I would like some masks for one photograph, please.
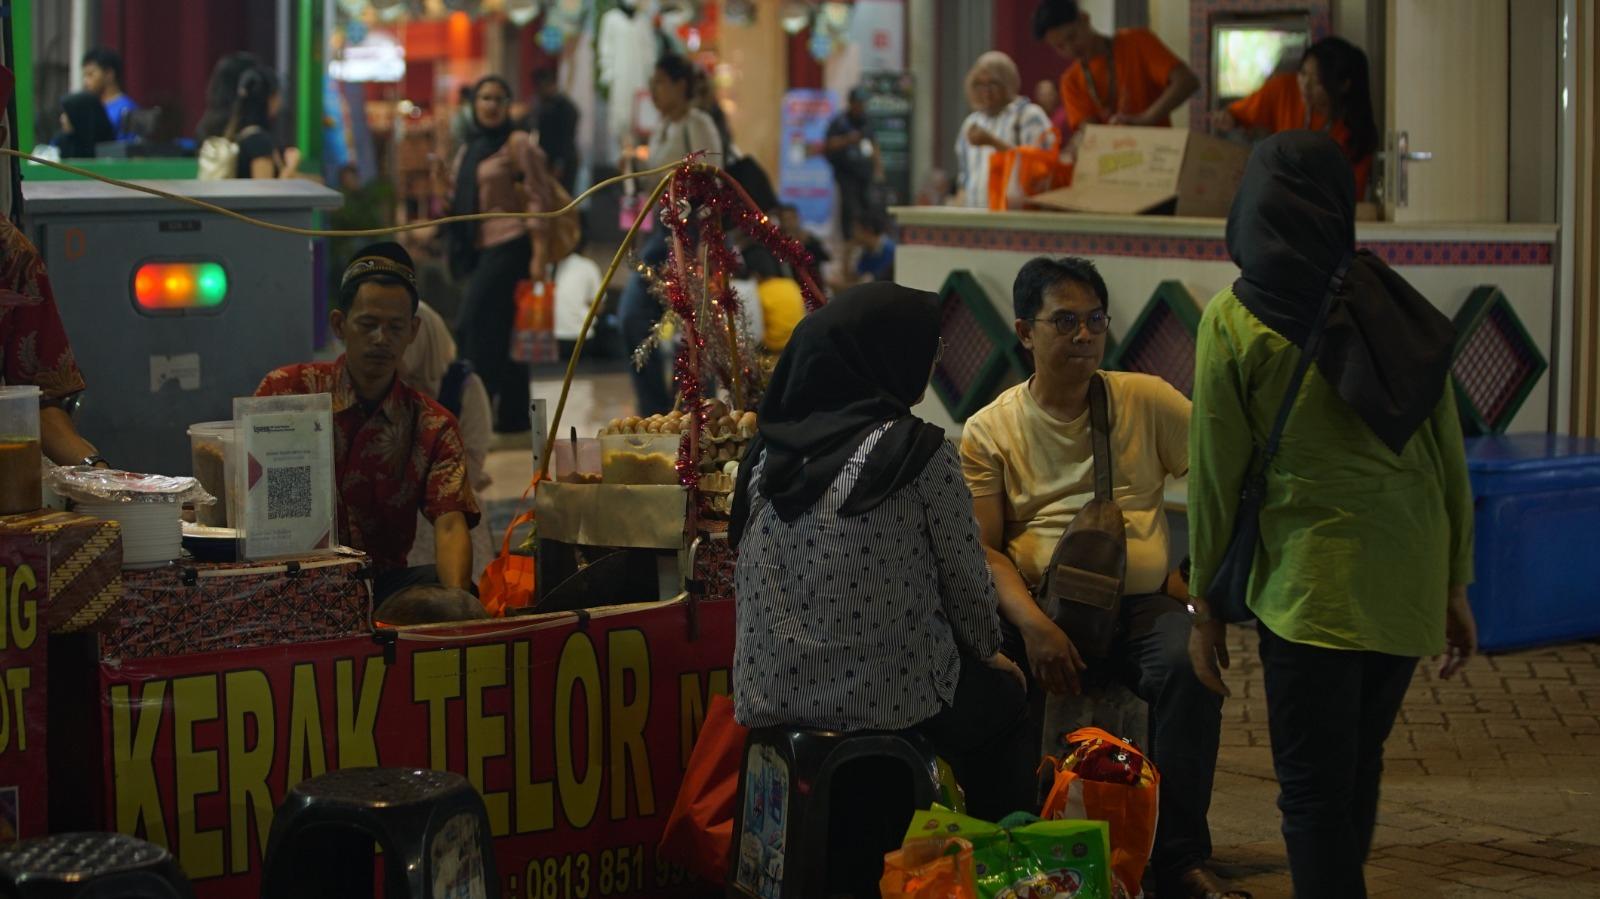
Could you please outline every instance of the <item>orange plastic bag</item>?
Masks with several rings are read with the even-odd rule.
[[[677,798],[667,819],[657,852],[657,857],[679,865],[710,883],[720,886],[724,884],[731,855],[733,821],[738,800],[739,770],[748,731],[734,720],[732,701],[726,696],[716,695],[712,699],[690,757]]]
[[[510,544],[511,536],[520,525],[534,520],[534,511],[531,506],[512,520],[505,533],[500,552],[486,567],[478,582],[479,598],[487,612],[493,617],[503,617],[509,610],[528,606],[532,601],[535,579],[535,561],[531,556],[512,555]],[[536,486],[534,482],[525,492],[522,499],[525,503]]]
[[[1061,162],[1058,151],[1028,146],[991,154],[989,159],[988,204],[992,211],[1020,208],[1026,197],[1070,185],[1074,166]]]
[[[1040,814],[1043,819],[1076,819],[1105,821],[1109,824],[1112,872],[1119,886],[1130,896],[1139,896],[1143,875],[1153,848],[1157,822],[1160,775],[1155,766],[1131,745],[1098,728],[1082,728],[1065,737],[1070,753],[1061,763],[1048,756],[1045,761],[1056,769],[1054,784]]]
[[[968,840],[957,837],[933,837],[906,841],[900,849],[886,854],[884,873],[879,881],[882,899],[978,899],[973,846]]]
[[[559,360],[559,349],[554,334],[554,285],[549,283],[524,280],[517,283],[514,296],[515,312],[509,354],[513,361],[532,364],[550,363]]]

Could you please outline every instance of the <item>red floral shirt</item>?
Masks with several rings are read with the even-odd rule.
[[[417,509],[430,521],[451,512],[463,511],[471,528],[481,516],[467,476],[463,445],[456,420],[446,409],[397,378],[389,393],[374,411],[362,406],[341,357],[336,362],[284,366],[268,374],[256,391],[257,397],[330,393],[332,397],[340,538],[347,544],[368,554],[379,572],[403,567],[416,535]]]
[[[42,260],[32,243],[10,222],[0,217],[0,380],[9,385],[34,385],[40,387],[45,404],[57,404],[84,390],[85,384],[68,341]]]

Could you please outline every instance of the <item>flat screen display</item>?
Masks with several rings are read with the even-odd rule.
[[[1252,94],[1271,76],[1277,72],[1295,70],[1309,42],[1309,21],[1305,14],[1273,17],[1214,21],[1212,28],[1212,96],[1222,104]]]

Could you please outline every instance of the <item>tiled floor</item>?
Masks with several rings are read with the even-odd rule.
[[[1434,675],[1438,665],[1424,661],[1388,746],[1382,810],[1367,879],[1371,895],[1398,897],[1600,897],[1600,643],[1589,642],[1474,659],[1459,680],[1441,681]],[[1225,706],[1223,745],[1211,816],[1217,862],[1259,899],[1291,896],[1278,825],[1264,698],[1254,633],[1240,627],[1231,639],[1233,697]]]
[[[1440,681],[1427,661],[1414,681],[1400,721],[1388,743],[1382,812],[1367,878],[1371,895],[1389,897],[1600,897],[1600,643],[1589,642],[1474,659],[1460,680]],[[1232,636],[1234,668],[1228,675],[1235,696],[1226,704],[1222,752],[1211,814],[1216,860],[1222,872],[1261,899],[1283,899],[1291,894],[1280,835],[1262,684],[1254,633],[1239,627]],[[631,394],[625,374],[589,375],[575,382],[561,430],[574,425],[584,437],[631,408]],[[520,496],[531,475],[531,447],[494,452],[488,465],[496,481],[486,498],[503,502]],[[538,384],[534,395],[550,398],[552,413],[560,382]]]

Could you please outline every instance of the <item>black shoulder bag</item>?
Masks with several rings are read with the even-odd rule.
[[[1271,432],[1265,445],[1252,460],[1241,489],[1232,536],[1206,592],[1202,594],[1214,617],[1226,623],[1240,623],[1255,618],[1247,603],[1253,562],[1260,542],[1260,513],[1267,487],[1267,472],[1279,449],[1284,431],[1305,377],[1318,353],[1334,298],[1342,288],[1352,257],[1345,257],[1333,275],[1279,409]]]
[[[1091,382],[1089,393],[1095,485],[1095,497],[1076,514],[1056,547],[1037,593],[1041,608],[1066,633],[1087,663],[1109,658],[1117,632],[1126,571],[1127,552],[1124,517],[1113,495],[1113,475],[1109,433],[1108,395],[1104,377],[1097,373]]]

